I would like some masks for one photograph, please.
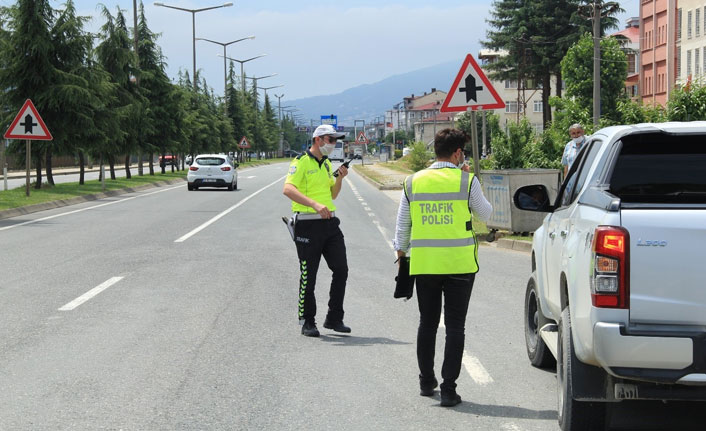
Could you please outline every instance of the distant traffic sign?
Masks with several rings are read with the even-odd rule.
[[[244,149],[251,148],[251,146],[245,136],[243,136],[239,144],[239,148]]]
[[[368,144],[369,142],[368,138],[366,136],[363,131],[361,131],[356,139],[356,143],[359,144]]]
[[[474,110],[481,109],[495,109],[504,108],[505,104],[474,59],[472,55],[468,54],[463,63],[440,110],[442,112],[461,112],[470,109]]]
[[[327,124],[332,125],[335,129],[337,126],[337,116],[333,114],[329,114],[331,115],[321,115],[321,124]]]
[[[5,139],[49,140],[54,139],[40,116],[31,100],[27,99],[17,115],[4,135]]]

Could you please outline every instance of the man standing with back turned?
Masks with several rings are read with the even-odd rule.
[[[311,148],[293,160],[290,165],[283,192],[292,202],[292,210],[296,218],[294,237],[300,264],[300,279],[298,313],[300,324],[303,324],[301,332],[305,336],[316,337],[320,335],[315,323],[316,305],[314,293],[318,268],[322,254],[332,272],[332,280],[329,294],[328,311],[323,327],[337,332],[348,333],[352,330],[343,323],[343,303],[348,272],[345,243],[343,235],[339,227],[340,221],[335,215],[336,206],[332,203],[341,190],[342,180],[347,174],[347,169],[344,165],[338,168],[338,176],[334,176],[330,160],[326,157],[335,147],[336,139],[346,135],[338,132],[330,125],[321,125],[314,130]]]
[[[465,338],[465,322],[475,275],[478,269],[476,236],[472,228],[472,210],[483,220],[487,220],[493,209],[484,196],[479,180],[471,173],[468,165],[464,164],[464,147],[469,138],[464,132],[454,129],[443,129],[436,134],[434,142],[436,161],[429,167],[406,178],[398,212],[395,239],[395,249],[400,260],[410,249],[410,275],[415,275],[420,318],[417,340],[417,356],[419,369],[420,396],[432,396],[438,384],[434,370],[436,334],[440,319],[443,295],[446,338],[444,357],[441,373],[443,380],[441,387],[441,406],[450,407],[460,404],[461,398],[456,392],[456,382],[461,369]]]

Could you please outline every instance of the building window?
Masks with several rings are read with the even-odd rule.
[[[679,78],[681,77],[681,47],[678,47],[677,51],[676,68],[676,77]]]
[[[516,89],[518,84],[516,80],[505,80],[505,89]]]
[[[698,48],[694,50],[694,72],[695,76],[699,76],[700,74],[700,48],[699,50]]]
[[[627,55],[628,63],[628,72],[627,70],[628,75],[631,75],[636,73],[636,55],[631,53]]]
[[[535,100],[533,103],[533,112],[538,113],[543,112],[543,105],[541,100]]]
[[[703,50],[702,56],[703,66],[702,70],[706,73],[706,47],[704,47]]]
[[[693,32],[694,37],[699,37],[700,35],[700,19],[701,21],[700,14],[700,8],[698,8],[694,10],[694,34]]]
[[[681,32],[682,26],[682,10],[683,9],[679,8],[677,14],[677,36],[676,38],[678,42],[681,38],[682,30]]]
[[[516,101],[505,101],[506,107],[506,113],[517,113],[518,111],[518,102]]]
[[[691,39],[692,37],[692,11],[688,11],[687,14],[687,39]]]
[[[686,78],[688,79],[691,77],[692,73],[691,60],[692,56],[691,55],[692,51],[687,49],[686,54]]]

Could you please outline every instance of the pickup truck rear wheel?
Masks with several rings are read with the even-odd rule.
[[[543,315],[537,293],[536,284],[536,275],[533,273],[529,279],[527,285],[524,310],[525,312],[525,338],[528,357],[532,365],[539,368],[550,368],[556,366],[556,360],[542,338],[539,331],[545,324],[550,323],[548,319]]]
[[[575,379],[582,377],[574,374],[580,363],[573,350],[573,342],[569,309],[568,305],[562,312],[559,327],[559,339],[557,361],[558,405],[558,421],[562,431],[602,431],[606,429],[606,403],[581,401],[575,400],[573,391]]]

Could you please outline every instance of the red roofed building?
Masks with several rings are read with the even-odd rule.
[[[627,80],[626,78],[625,88],[627,95],[634,100],[639,100],[640,96],[640,71],[639,67],[640,63],[640,31],[639,24],[640,20],[637,16],[627,20],[626,28],[616,33],[612,34],[613,37],[623,39],[623,50],[627,57],[628,61]]]

